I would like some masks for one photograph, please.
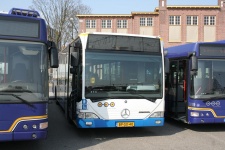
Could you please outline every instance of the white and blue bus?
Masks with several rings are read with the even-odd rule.
[[[217,41],[215,42],[199,42],[186,44],[167,48],[167,57],[170,63],[170,72],[167,76],[166,83],[166,98],[165,102],[166,116],[176,119],[189,124],[221,123],[225,123],[225,41]]]
[[[161,38],[153,36],[147,36],[131,34],[107,33],[96,33],[82,33],[59,54],[59,68],[55,72],[57,75],[57,86],[55,87],[57,103],[62,107],[65,112],[66,116],[70,121],[75,123],[78,128],[97,128],[120,127],[139,127],[164,126],[164,62],[163,43]]]
[[[49,67],[58,67],[58,52],[54,43],[47,40],[47,34],[45,21],[42,19],[37,11],[14,8],[7,14],[0,14],[0,141],[30,140],[43,139],[47,138],[48,120],[48,101],[49,97],[48,70]]]

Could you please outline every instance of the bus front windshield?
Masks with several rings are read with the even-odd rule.
[[[134,99],[142,99],[155,100],[158,98],[162,98],[162,57],[159,55],[142,54],[135,52],[112,53],[108,52],[86,52],[85,67],[85,97],[94,101],[102,100],[107,99],[121,99],[125,98]]]
[[[3,103],[7,102],[11,103],[16,102],[16,103],[21,102],[29,102],[46,101],[48,98],[48,79],[47,50],[46,45],[41,43],[31,42],[13,41],[5,40],[1,40],[0,43],[0,103]]]
[[[224,79],[225,73],[225,60],[203,59],[199,59],[198,62],[198,68],[197,75],[193,75],[191,78],[191,96],[192,98],[209,99],[224,99],[225,97],[225,77]]]

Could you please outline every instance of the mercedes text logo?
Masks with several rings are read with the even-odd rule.
[[[123,118],[128,118],[130,115],[130,111],[127,109],[123,109],[121,112],[122,119]]]

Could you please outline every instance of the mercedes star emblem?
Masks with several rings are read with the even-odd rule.
[[[123,118],[128,118],[130,115],[130,111],[127,109],[123,109],[121,112],[122,119]]]

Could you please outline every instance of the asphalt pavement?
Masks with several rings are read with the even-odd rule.
[[[191,149],[200,150],[225,150],[225,124],[197,125],[189,125],[179,122],[172,120],[166,120],[165,125],[162,127],[136,128],[122,128],[100,129],[78,129],[72,124],[68,123],[61,108],[57,105],[56,105],[54,100],[51,100],[49,106],[49,129],[48,136],[47,140],[31,141],[1,142],[0,145],[0,150],[69,150],[136,150],[193,150]]]

